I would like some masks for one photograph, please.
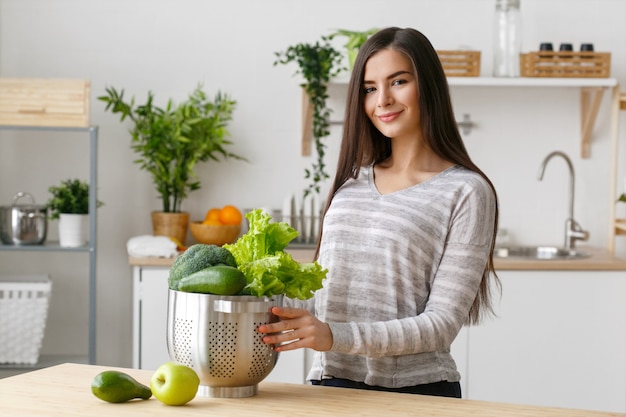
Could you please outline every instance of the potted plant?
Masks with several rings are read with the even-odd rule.
[[[351,69],[353,68],[356,57],[360,48],[371,35],[375,33],[380,29],[377,28],[373,28],[366,31],[353,31],[342,29],[337,30],[337,31],[329,36],[330,40],[337,36],[342,36],[347,37],[347,41],[345,45],[347,52],[349,67]]]
[[[116,114],[120,114],[120,120],[130,119],[133,124],[131,130],[131,147],[139,156],[135,161],[141,169],[149,172],[162,202],[162,211],[152,212],[154,235],[166,235],[174,238],[184,245],[189,221],[189,213],[182,211],[182,203],[189,193],[200,188],[200,181],[195,172],[196,163],[212,160],[218,161],[220,157],[225,158],[246,159],[227,151],[226,146],[233,144],[227,139],[229,133],[226,127],[232,116],[236,103],[225,94],[218,92],[213,99],[209,98],[200,85],[185,100],[176,106],[171,98],[164,107],[155,106],[153,93],[149,92],[145,103],[137,106],[133,97],[128,102],[124,98],[124,89],[118,92],[113,86],[106,89],[107,94],[97,98],[106,103],[106,109]]]
[[[68,179],[63,181],[57,186],[51,186],[48,190],[52,195],[46,204],[49,218],[53,220],[59,219],[59,234],[60,246],[65,247],[77,247],[84,246],[88,241],[89,190],[89,183],[76,179]],[[95,206],[99,207],[103,205],[102,201],[97,201]]]
[[[274,65],[282,64],[297,63],[299,68],[295,73],[303,75],[304,81],[301,85],[307,97],[305,101],[309,109],[304,111],[311,116],[305,118],[304,129],[306,133],[312,132],[312,136],[317,154],[317,160],[312,163],[311,169],[305,169],[305,178],[311,181],[304,191],[303,199],[313,192],[320,193],[320,183],[329,178],[324,161],[326,144],[322,140],[330,134],[329,116],[331,111],[327,108],[326,101],[328,97],[327,86],[331,78],[336,76],[345,69],[341,64],[341,55],[330,43],[330,37],[322,36],[321,40],[314,43],[300,43],[288,47],[285,51],[275,52],[276,58]]]

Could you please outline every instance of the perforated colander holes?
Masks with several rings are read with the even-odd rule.
[[[238,323],[211,322],[210,329],[210,358],[209,372],[213,377],[222,378],[229,378],[233,376],[235,372],[235,362],[237,347],[237,335]]]
[[[191,367],[192,365],[192,352],[191,343],[193,328],[193,321],[179,318],[175,318],[174,331],[174,356],[176,361]]]
[[[252,363],[247,376],[253,378],[258,378],[265,375],[271,364],[273,353],[271,347],[262,341],[263,334],[258,334],[255,338],[253,349]],[[254,323],[254,328],[267,324],[267,322],[260,322],[258,323]]]

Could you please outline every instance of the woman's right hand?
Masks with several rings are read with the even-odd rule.
[[[258,331],[265,334],[263,337],[263,343],[274,345],[275,351],[287,351],[302,348],[309,348],[318,351],[326,351],[330,350],[333,344],[333,336],[329,326],[310,313],[308,310],[299,308],[279,307],[273,307],[271,311],[273,314],[280,318],[280,321],[259,326]]]

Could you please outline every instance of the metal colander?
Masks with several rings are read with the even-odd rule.
[[[167,343],[170,359],[191,367],[196,371],[200,379],[199,395],[214,397],[246,397],[256,395],[259,384],[273,369],[278,358],[278,353],[262,341],[262,335],[256,331],[260,325],[278,321],[277,317],[270,312],[272,306],[282,306],[282,296],[265,297],[247,296],[224,296],[190,293],[169,290],[167,328]]]

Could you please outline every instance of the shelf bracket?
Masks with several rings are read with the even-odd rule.
[[[463,113],[463,120],[461,121],[457,121],[457,124],[461,131],[464,135],[469,135],[474,127],[476,127],[476,125],[472,120],[471,122],[471,118],[469,114],[465,113],[464,115]]]
[[[583,87],[581,90],[581,158],[590,158],[590,153],[592,132],[601,103],[604,91],[604,87]]]
[[[309,96],[304,88],[302,88],[302,143],[302,147],[301,152],[302,156],[307,156],[311,155],[312,140],[313,130],[313,106],[309,97]]]

